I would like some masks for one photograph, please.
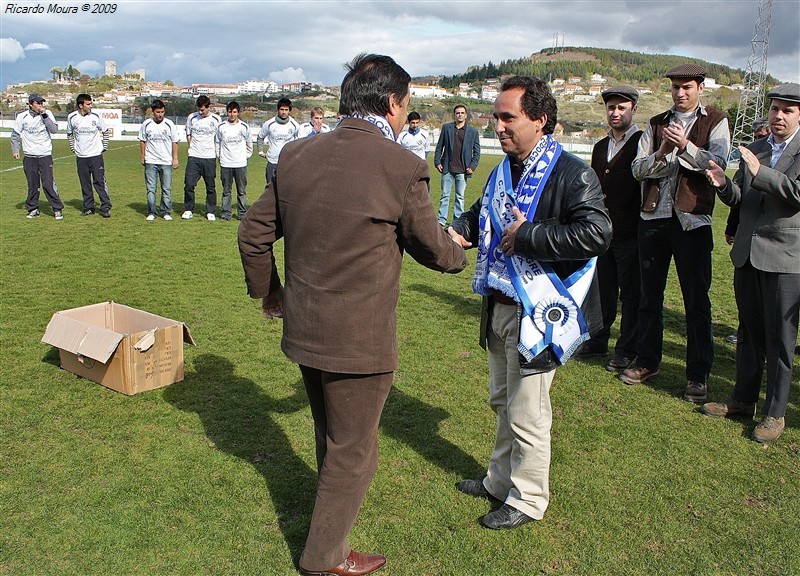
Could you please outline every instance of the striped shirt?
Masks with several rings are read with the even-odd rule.
[[[68,115],[66,132],[70,146],[75,155],[82,158],[86,158],[98,156],[108,148],[109,131],[105,123],[96,112],[91,112],[83,116],[76,110]]]
[[[26,110],[17,114],[11,136],[12,153],[18,153],[20,149],[20,142],[25,155],[33,157],[44,157],[52,154],[52,145],[51,134],[57,132],[57,126],[53,114],[48,109],[42,114],[35,114],[30,110]]]

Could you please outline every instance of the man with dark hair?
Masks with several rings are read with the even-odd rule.
[[[17,161],[20,157],[20,146],[24,152],[23,167],[28,186],[26,203],[27,219],[40,217],[39,205],[40,185],[52,209],[56,220],[62,220],[64,207],[54,180],[51,135],[57,132],[58,128],[53,113],[44,107],[45,99],[38,94],[32,93],[29,96],[29,108],[17,114],[10,138],[12,155]]]
[[[199,179],[203,178],[206,189],[206,218],[210,221],[215,221],[216,201],[216,189],[215,185],[216,169],[215,137],[218,126],[222,123],[220,116],[210,111],[211,102],[208,96],[200,95],[196,101],[196,111],[189,115],[186,122],[186,131],[188,146],[188,156],[185,174],[184,197],[184,210],[181,219],[192,219],[195,206],[195,189]]]
[[[632,164],[633,177],[643,182],[643,196],[638,232],[641,279],[639,315],[639,343],[637,360],[620,374],[620,380],[630,385],[642,383],[659,374],[663,343],[663,303],[670,262],[673,258],[684,301],[686,324],[686,385],[682,399],[701,404],[707,397],[707,382],[713,362],[713,342],[709,293],[712,279],[711,256],[713,245],[711,221],[716,193],[704,175],[710,161],[725,166],[730,146],[728,120],[724,113],[701,104],[700,98],[704,89],[705,69],[697,64],[684,64],[671,69],[665,76],[670,79],[674,106],[667,111],[652,117],[639,142],[637,157]]]
[[[740,207],[740,221],[730,255],[735,268],[734,285],[740,325],[736,354],[736,384],[731,397],[725,401],[704,404],[702,411],[712,417],[754,417],[766,361],[766,394],[760,422],[753,431],[753,439],[762,443],[772,442],[782,435],[792,380],[794,356],[800,312],[800,170],[800,85],[791,82],[775,88],[766,95],[771,99],[768,117],[770,136],[739,148],[741,155],[740,166],[732,180],[727,178],[722,167],[712,161],[706,175],[724,203]]]
[[[505,81],[494,107],[495,129],[506,158],[493,170],[481,198],[446,230],[462,247],[479,247],[472,289],[483,297],[480,343],[489,352],[489,402],[497,417],[496,441],[484,479],[464,479],[457,484],[458,490],[472,496],[500,500],[504,505],[481,518],[484,526],[494,529],[513,529],[543,517],[549,502],[549,478],[552,414],[549,390],[557,367],[566,363],[577,347],[602,326],[597,283],[594,274],[595,257],[607,250],[611,237],[611,225],[596,174],[583,161],[564,151],[552,135],[557,117],[557,104],[545,81],[529,77],[512,77]]]
[[[93,184],[101,203],[99,212],[102,217],[109,218],[112,205],[109,197],[107,184],[105,175],[103,153],[108,149],[110,132],[105,123],[99,115],[92,111],[92,97],[88,94],[79,94],[76,99],[77,109],[68,115],[66,132],[70,148],[76,156],[77,170],[83,198],[83,216],[89,216],[95,214],[95,202],[92,187]]]
[[[166,221],[172,221],[172,215],[171,187],[173,172],[178,166],[178,130],[171,120],[165,117],[165,105],[161,100],[157,99],[151,103],[152,116],[142,123],[139,133],[141,163],[144,167],[148,209],[147,221],[154,221],[159,214]],[[160,205],[158,213],[156,207],[156,191],[157,179],[160,179],[162,192]]]
[[[247,163],[253,152],[251,133],[248,124],[239,120],[240,107],[237,101],[231,101],[226,105],[227,121],[218,125],[215,138],[216,154],[219,158],[221,178],[223,188],[221,220],[228,221],[232,216],[232,188],[235,182],[237,194],[237,215],[240,220],[244,217],[247,207]]]
[[[626,369],[637,355],[637,324],[640,282],[637,231],[641,185],[633,176],[630,163],[636,158],[638,143],[642,133],[633,121],[639,94],[632,86],[618,85],[602,92],[609,127],[608,136],[600,140],[593,148],[591,164],[603,187],[604,201],[613,225],[613,236],[609,249],[597,259],[597,272],[603,321],[602,330],[582,346],[575,357],[607,356],[611,328],[617,316],[618,299],[621,303],[620,335],[615,345],[614,354],[605,367],[610,373]]]
[[[280,153],[286,143],[298,138],[301,126],[290,116],[292,105],[290,99],[284,97],[279,99],[276,106],[277,110],[277,115],[264,123],[257,137],[258,155],[267,159],[266,174],[267,185],[271,182],[276,170]],[[265,139],[268,145],[268,151],[264,151]]]
[[[480,157],[480,139],[478,131],[467,123],[468,116],[466,106],[459,104],[453,108],[454,122],[443,124],[434,155],[434,164],[441,175],[441,195],[438,214],[438,221],[443,227],[446,223],[449,215],[451,190],[455,181],[455,198],[453,214],[453,218],[457,219],[462,213],[464,209],[464,194],[467,186],[466,179],[472,176],[478,165]]]
[[[381,554],[362,554],[351,549],[347,539],[377,466],[377,433],[380,417],[397,365],[396,310],[403,251],[432,270],[455,273],[467,266],[464,251],[439,228],[427,194],[428,168],[425,162],[395,144],[395,139],[407,117],[410,76],[388,56],[362,55],[353,60],[341,85],[341,110],[348,116],[326,137],[306,138],[287,144],[278,175],[252,207],[239,227],[239,245],[249,296],[261,299],[266,317],[284,317],[282,351],[300,366],[314,421],[318,475],[317,493],[309,533],[298,567],[306,574],[367,575],[381,568],[386,560]],[[283,237],[284,290],[274,262],[273,245]]]
[[[420,126],[421,122],[421,118],[418,112],[412,111],[407,116],[408,129],[403,131],[398,137],[397,142],[402,146],[415,154],[424,160],[427,158],[428,148],[428,140],[427,136]]]

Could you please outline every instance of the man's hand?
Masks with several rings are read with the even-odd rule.
[[[278,318],[283,318],[283,288],[281,287],[262,299],[262,310],[264,315],[267,319]]]
[[[725,240],[728,245],[733,245],[734,241],[734,236],[727,234],[725,234]]]
[[[17,152],[13,152],[15,153],[12,153],[13,158],[14,158],[18,160],[20,159],[20,154]]]
[[[466,173],[470,175],[474,174],[474,170],[470,167],[467,167],[466,169]]]
[[[525,217],[515,205],[512,210],[515,221],[503,231],[500,246],[501,250],[508,256],[512,256],[514,253],[514,247],[517,232],[522,223],[527,221]]]
[[[443,166],[442,164],[438,164],[435,166],[439,173],[442,173],[443,171]]]
[[[451,226],[446,230],[449,235],[454,242],[459,245],[463,248],[468,248],[473,245],[469,242]]]
[[[755,154],[754,154],[746,147],[740,145],[738,148],[741,154],[741,161],[743,161],[747,167],[748,171],[752,177],[756,176],[761,166],[759,161]]]
[[[262,157],[266,158],[267,154],[262,150],[258,152],[258,155]]]
[[[179,164],[178,158],[174,158],[172,164],[172,168],[174,169],[178,168]]]
[[[676,148],[680,151],[685,150],[688,140],[685,136],[684,129],[682,125],[678,123],[670,123],[662,132],[662,138],[664,142],[668,142],[673,148]]]
[[[717,188],[723,188],[726,183],[725,171],[717,164],[713,160],[709,160],[709,168],[705,170],[706,176],[711,185]]]

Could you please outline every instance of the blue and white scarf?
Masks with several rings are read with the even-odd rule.
[[[514,223],[513,206],[517,207],[527,220],[532,221],[547,181],[562,151],[561,145],[549,134],[540,139],[526,162],[517,188],[513,189],[509,161],[507,157],[493,170],[484,191],[479,221],[479,238],[478,255],[473,282],[473,291],[486,297],[495,289],[521,303],[522,309],[518,350],[529,362],[549,346],[560,365],[564,365],[580,344],[589,339],[588,329],[580,307],[588,292],[595,270],[596,258],[592,258],[579,270],[563,281],[555,273],[549,263],[527,258],[515,253],[510,259],[499,249],[503,230]]]
[[[393,130],[387,119],[383,116],[372,114],[364,114],[354,113],[349,117],[365,120],[373,124],[381,130],[385,138],[395,141],[395,135]]]

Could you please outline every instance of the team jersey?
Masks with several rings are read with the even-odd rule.
[[[258,142],[259,152],[263,151],[263,144],[266,139],[269,146],[267,154],[267,161],[277,165],[280,152],[284,145],[288,142],[297,138],[300,128],[298,123],[293,118],[289,117],[286,122],[282,124],[274,117],[264,123],[258,135]]]
[[[247,161],[253,152],[253,148],[250,128],[245,122],[239,121],[233,123],[227,121],[220,123],[217,128],[215,140],[221,167],[230,168],[237,168],[247,166]]]
[[[66,131],[70,146],[77,157],[87,158],[97,156],[103,153],[108,144],[108,129],[105,123],[95,111],[83,116],[77,110],[68,115]]]
[[[52,155],[52,145],[51,134],[57,130],[57,125],[51,111],[45,111],[49,127],[45,124],[43,115],[32,113],[29,109],[17,114],[12,134],[12,151],[17,152],[20,140],[25,155],[35,157]]]
[[[412,134],[407,130],[402,132],[397,139],[397,142],[424,160],[426,156],[428,148],[428,140],[424,131],[420,129],[416,134]]]
[[[313,123],[309,121],[301,125],[298,135],[298,138],[303,138],[320,134],[325,133],[330,131],[330,127],[326,124],[322,124],[320,132],[315,132],[313,128]]]
[[[197,112],[193,112],[187,119],[185,128],[189,145],[188,156],[198,158],[208,159],[215,158],[215,137],[217,128],[222,122],[221,118],[218,114],[211,113],[204,118]]]
[[[173,143],[177,143],[179,139],[178,131],[175,125],[171,120],[164,118],[161,123],[156,123],[151,117],[141,124],[138,139],[146,143],[145,154],[145,162],[152,164],[172,165],[172,147]]]

